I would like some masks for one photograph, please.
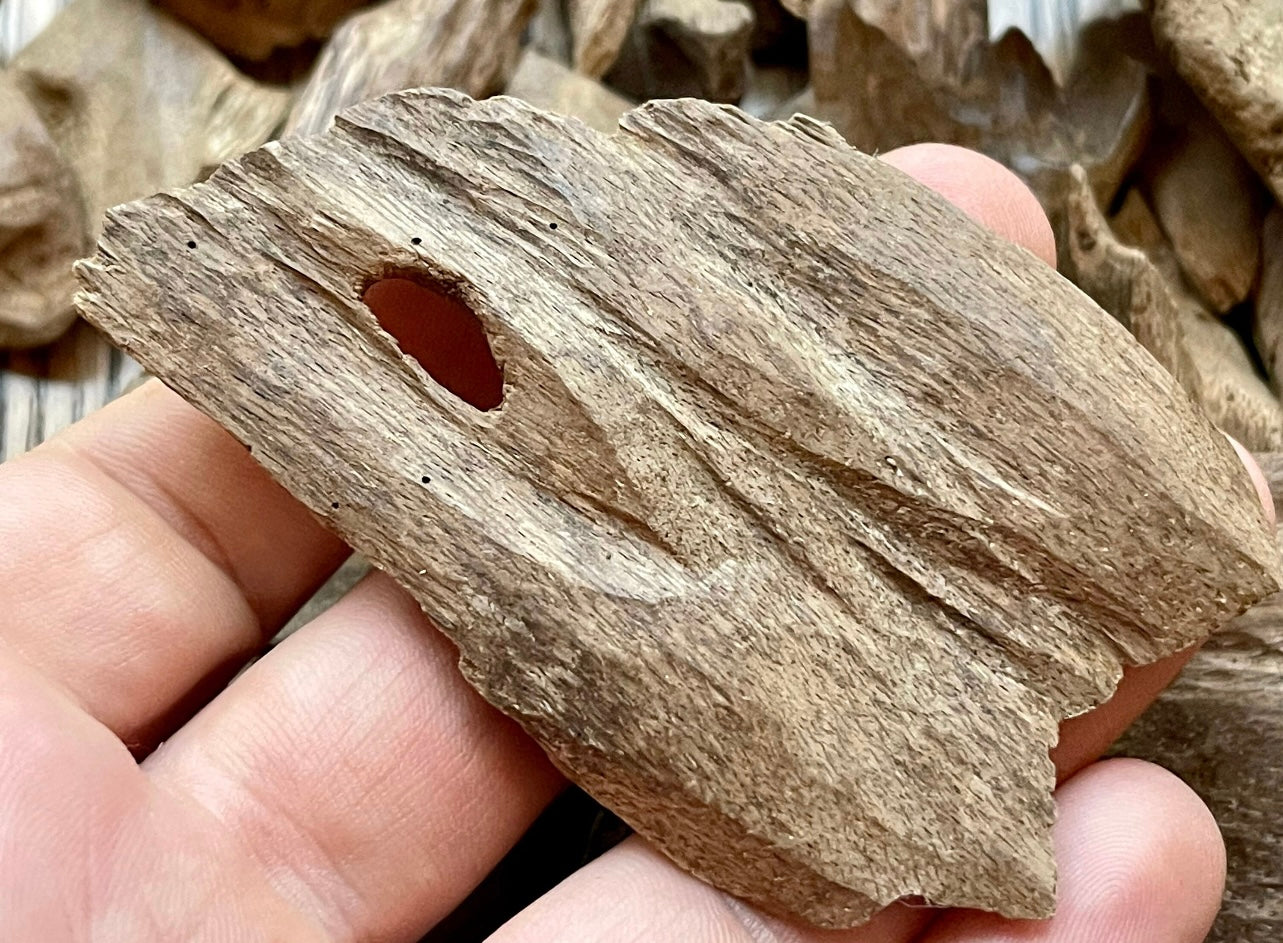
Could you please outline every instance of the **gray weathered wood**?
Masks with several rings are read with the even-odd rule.
[[[1122,669],[1184,648],[1279,586],[1279,556],[1235,453],[1170,376],[1105,313],[1033,256],[986,231],[941,198],[807,118],[773,126],[700,101],[658,102],[630,113],[614,138],[506,97],[478,103],[448,91],[394,94],[347,113],[329,135],[276,144],[222,169],[205,185],[116,210],[95,259],[80,266],[85,314],[243,441],[296,496],[408,589],[459,646],[463,672],[491,702],[517,718],[570,774],[691,871],[772,910],[848,926],[902,895],[1026,916],[1047,915],[1054,903],[1050,748],[1061,721],[1106,699]],[[453,395],[399,349],[363,301],[369,285],[402,278],[475,311],[503,370],[502,405],[486,412]]]
[[[423,86],[454,87],[479,98],[502,89],[516,64],[521,36],[535,9],[535,0],[390,0],[349,18],[331,39],[288,119],[284,136],[315,134],[328,129],[336,114],[347,106],[393,91]]]

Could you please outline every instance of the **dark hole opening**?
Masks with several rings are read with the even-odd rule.
[[[364,299],[382,328],[395,338],[403,352],[417,360],[436,382],[477,409],[487,411],[500,406],[503,396],[503,377],[480,321],[470,309],[460,302],[408,279],[393,277],[374,282],[365,292]]]

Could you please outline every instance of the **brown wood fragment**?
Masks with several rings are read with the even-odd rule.
[[[696,70],[702,96],[715,101],[736,102],[743,96],[755,19],[753,8],[741,0],[646,0],[639,16],[640,29],[658,31],[673,41]]]
[[[1254,305],[1254,335],[1257,348],[1276,392],[1283,392],[1283,208],[1276,204],[1266,217],[1262,232],[1263,263]]]
[[[299,46],[307,42],[326,39],[342,19],[373,0],[257,0],[247,3],[236,0],[154,0],[157,4],[185,21],[212,42],[231,54],[253,60],[266,59],[279,49]]]
[[[1199,0],[1150,0],[1154,34],[1180,74],[1201,98],[1241,151],[1263,176],[1277,198],[1283,199],[1283,67],[1283,13],[1277,0],[1220,0],[1210,3]]]
[[[19,318],[28,326],[10,342],[29,343],[51,339],[74,318],[68,265],[95,240],[103,213],[111,206],[170,187],[188,185],[225,160],[262,143],[279,124],[289,103],[288,93],[259,85],[239,74],[214,48],[141,0],[79,0],[64,10],[12,60],[8,74],[31,104],[26,109],[10,94],[4,116],[11,144],[22,139],[29,161],[30,181],[43,181],[44,212],[33,203],[13,206],[16,220],[26,219],[5,251],[21,264],[4,291],[30,289],[24,300],[8,294],[15,306],[1,316],[13,326]],[[43,121],[48,139],[36,128]]]
[[[71,265],[92,248],[78,185],[36,111],[8,74],[0,74],[0,348],[31,347],[46,344],[61,335],[76,318],[71,299],[76,287]]]
[[[1167,368],[1216,425],[1251,449],[1261,451],[1283,449],[1283,405],[1256,372],[1244,343],[1232,329],[1213,317],[1184,284],[1173,250],[1163,241],[1135,248],[1121,244],[1103,217],[1082,171],[1077,172],[1079,188],[1068,202],[1070,272],[1079,286],[1132,331],[1139,341]],[[1147,238],[1161,234],[1155,222],[1143,223],[1136,218],[1149,211],[1136,191],[1129,196],[1128,229]]]
[[[1214,313],[1223,314],[1248,298],[1256,282],[1260,261],[1260,234],[1267,194],[1259,179],[1219,126],[1195,101],[1181,101],[1178,119],[1160,128],[1141,168],[1150,203],[1172,246],[1188,282]]]
[[[617,127],[620,117],[635,104],[610,90],[605,85],[528,48],[524,53],[505,93],[523,100],[539,108],[560,114],[574,117],[599,130],[610,132]]]
[[[1047,915],[1054,901],[1050,748],[1061,722],[1108,697],[1123,667],[1182,649],[1279,586],[1279,557],[1237,456],[1169,375],[1112,320],[1054,272],[887,165],[849,149],[831,129],[807,119],[764,125],[735,110],[693,101],[653,103],[627,115],[613,138],[506,97],[477,103],[450,91],[422,89],[352,109],[328,136],[291,140],[227,166],[204,185],[116,210],[94,260],[81,265],[84,313],[243,441],[293,493],[408,589],[460,647],[462,670],[490,701],[517,718],[579,782],[693,872],[766,907],[828,925],[852,925],[903,894],[1022,916]],[[363,300],[370,285],[393,275],[474,311],[502,370],[502,406],[481,412],[440,386],[384,332]]]
[[[618,57],[638,12],[642,0],[566,0],[572,34],[574,64],[576,69],[592,78],[600,78],[607,73]]]
[[[975,33],[956,26],[925,30],[918,40],[904,23],[899,42],[857,14],[850,0],[814,0],[809,7],[811,75],[816,116],[831,121],[852,144],[877,153],[920,141],[942,141],[976,149],[1016,170],[1038,195],[1059,234],[1063,234],[1065,200],[1074,189],[1069,170],[1075,163],[1085,167],[1099,199],[1107,206],[1140,155],[1148,136],[1151,117],[1146,66],[1118,52],[1148,28],[1141,16],[1095,23],[1081,33],[1078,56],[1065,87],[1057,88],[1026,36],[1012,31],[996,44],[979,43]],[[941,35],[955,36],[934,53],[928,43]],[[974,14],[973,8],[947,3],[944,8]],[[898,8],[880,4],[888,17]]]
[[[502,90],[516,64],[522,34],[535,9],[535,0],[391,0],[348,18],[331,39],[286,123],[285,136],[316,134],[328,128],[337,113],[347,106],[393,91],[424,86],[454,87],[479,98]]]
[[[1227,885],[1222,909],[1206,943],[1276,943],[1283,935],[1283,909],[1277,891],[1283,884],[1283,684],[1283,594],[1275,594],[1257,605],[1212,637],[1173,684],[1114,747],[1113,753],[1150,760],[1175,772],[1207,802],[1220,827],[1228,854]],[[1283,509],[1283,453],[1257,454],[1256,458],[1269,480],[1276,505]]]

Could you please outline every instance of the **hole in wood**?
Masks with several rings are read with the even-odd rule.
[[[382,328],[395,338],[403,352],[417,360],[436,382],[477,409],[487,411],[500,406],[503,396],[503,378],[479,318],[464,304],[407,278],[391,277],[373,283],[362,296]]]

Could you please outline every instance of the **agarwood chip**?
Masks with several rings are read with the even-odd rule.
[[[703,97],[716,101],[736,102],[743,96],[751,43],[755,25],[755,15],[752,6],[742,0],[646,0],[639,17],[639,28],[661,32],[673,41],[695,68]]]
[[[1257,347],[1276,392],[1283,391],[1283,208],[1276,204],[1265,218],[1262,235],[1263,262],[1260,279],[1256,292],[1254,311],[1254,333]]]
[[[602,78],[616,61],[637,15],[641,0],[566,0],[572,37],[575,68],[592,78]]]
[[[1105,309],[1119,319],[1173,376],[1219,427],[1251,449],[1264,452],[1283,448],[1283,405],[1256,372],[1247,348],[1232,328],[1215,318],[1184,283],[1176,256],[1137,190],[1131,191],[1124,206],[1122,225],[1140,241],[1137,247],[1122,245],[1104,218],[1081,169],[1075,169],[1078,188],[1068,201],[1069,268],[1076,283]]]
[[[1108,698],[1125,664],[1148,662],[1188,646],[1280,585],[1278,553],[1236,454],[1169,376],[1116,322],[1028,252],[1000,240],[934,194],[809,119],[765,125],[734,110],[692,100],[653,103],[626,115],[614,137],[505,97],[478,103],[446,90],[393,94],[348,112],[328,135],[268,146],[190,189],[116,210],[95,259],[80,266],[85,314],[234,434],[303,502],[412,593],[459,647],[462,671],[492,703],[521,721],[564,770],[690,870],[769,909],[833,926],[855,924],[904,894],[1023,917],[1047,916],[1054,904],[1052,745],[1060,722]],[[429,310],[475,311],[502,372],[501,384],[463,401],[402,352],[362,299],[386,291],[425,293]]]
[[[327,129],[338,112],[351,105],[394,91],[423,86],[454,87],[479,98],[502,89],[516,65],[523,31],[535,10],[535,0],[390,0],[349,18],[333,36],[289,117],[283,136],[314,134]]]
[[[298,46],[310,41],[326,39],[341,21],[355,10],[370,4],[373,0],[255,0],[251,3],[234,0],[153,0],[158,4],[185,21],[211,41],[231,54],[254,60],[266,59],[279,49]]]
[[[505,93],[542,109],[577,118],[592,127],[609,133],[617,127],[620,117],[633,107],[634,103],[612,91],[603,84],[535,51],[527,47]]]
[[[1186,91],[1187,102],[1181,102],[1178,118],[1158,130],[1140,168],[1149,200],[1191,286],[1215,314],[1223,314],[1248,298],[1256,282],[1261,258],[1260,232],[1268,195],[1256,174],[1210,115]]]
[[[1154,34],[1180,74],[1198,94],[1251,163],[1257,168],[1278,198],[1283,200],[1283,67],[1283,3],[1278,0],[1218,0],[1212,4],[1200,0],[1150,0]]]
[[[215,48],[142,0],[80,0],[60,12],[11,62],[7,75],[31,103],[26,109],[10,97],[4,116],[11,144],[24,148],[31,161],[28,182],[39,181],[44,191],[44,212],[29,204],[5,220],[12,230],[6,253],[16,264],[3,291],[25,291],[24,300],[8,293],[8,322],[21,320],[28,326],[8,339],[12,343],[36,343],[53,338],[74,319],[70,263],[92,245],[107,208],[166,188],[190,184],[220,163],[264,142],[279,124],[291,99],[287,92],[257,84],[240,74]],[[35,130],[42,121],[49,136]]]
[[[71,266],[92,247],[78,185],[40,118],[8,73],[0,74],[0,347],[32,347],[46,344],[61,335],[76,318],[71,300],[76,285]]]

